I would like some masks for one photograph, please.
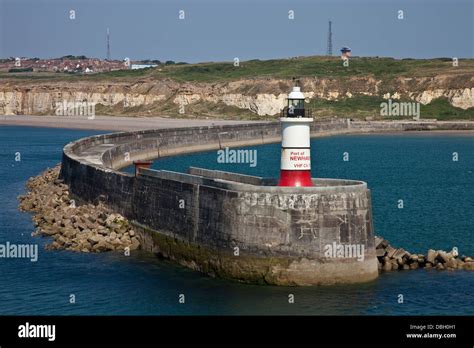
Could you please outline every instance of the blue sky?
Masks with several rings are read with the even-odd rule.
[[[113,59],[154,59],[192,62],[213,61],[231,61],[235,56],[242,60],[279,58],[295,56],[324,55],[326,51],[328,19],[333,21],[333,49],[336,54],[341,46],[351,46],[354,55],[365,56],[389,56],[399,58],[463,57],[474,58],[474,0],[343,0],[321,1],[297,0],[284,1],[278,0],[107,0],[0,0],[0,57],[18,56],[41,57],[57,57],[69,54],[106,58],[106,28],[111,28],[111,54]],[[76,20],[69,19],[69,10],[75,10]],[[180,9],[185,11],[185,20],[178,19]],[[397,19],[399,10],[404,10],[404,19]],[[287,13],[294,10],[294,19],[290,20]]]

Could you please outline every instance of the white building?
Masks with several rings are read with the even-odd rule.
[[[131,64],[131,69],[134,70],[140,69],[151,68],[157,67],[157,65],[155,64]]]

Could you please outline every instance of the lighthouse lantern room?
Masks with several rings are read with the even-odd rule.
[[[305,98],[303,93],[301,92],[300,87],[293,87],[293,89],[288,96],[287,101],[288,99],[287,117],[305,117],[305,110],[304,106]]]
[[[278,186],[291,186],[295,187],[302,186],[312,186],[311,173],[310,146],[310,126],[313,121],[309,112],[305,112],[305,106],[304,108],[305,98],[300,87],[295,86],[288,96],[288,107],[284,109],[286,111],[280,119],[282,130],[282,139],[281,162],[280,178]]]

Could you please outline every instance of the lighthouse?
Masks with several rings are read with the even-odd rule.
[[[310,126],[313,121],[309,111],[304,109],[305,98],[299,86],[294,86],[288,97],[288,105],[284,108],[282,117],[280,119],[282,130],[282,140],[280,176],[278,186],[288,186],[293,187],[308,186],[312,186],[311,173],[310,146]]]

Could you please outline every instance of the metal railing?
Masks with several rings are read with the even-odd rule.
[[[303,117],[311,118],[313,113],[312,111],[313,110],[309,108],[301,109],[293,109],[293,113],[290,114],[289,112],[289,108],[288,107],[284,107],[281,111],[280,113],[280,117],[300,118]]]

